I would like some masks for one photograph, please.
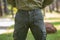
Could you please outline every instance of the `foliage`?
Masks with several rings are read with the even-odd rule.
[[[8,4],[10,4],[14,7],[16,7],[16,5],[15,0],[7,0]]]

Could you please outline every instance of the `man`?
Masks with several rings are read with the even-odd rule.
[[[13,33],[14,37],[14,40],[26,40],[27,35],[29,27],[35,39],[36,40],[46,40],[46,29],[44,23],[42,14],[41,9],[45,7],[45,6],[50,4],[52,1],[53,0],[49,0],[51,2],[48,2],[48,0],[19,0],[15,0],[16,4],[16,6],[18,10],[15,17],[15,22],[14,31],[14,35]],[[47,2],[49,3],[46,3]]]

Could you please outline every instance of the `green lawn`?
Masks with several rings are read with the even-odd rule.
[[[45,20],[60,20],[60,18],[56,18],[55,17],[51,18],[45,18]]]
[[[60,31],[59,29],[56,33],[52,34],[47,34],[47,38],[45,39],[50,40],[60,40]],[[4,34],[0,35],[0,40],[13,40],[13,34],[11,33],[9,34]],[[34,37],[33,37],[31,32],[29,31],[28,33],[27,40],[34,40]]]

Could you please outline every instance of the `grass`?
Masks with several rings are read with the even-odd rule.
[[[60,22],[52,22],[53,25],[58,27],[60,24]]]
[[[13,40],[12,36],[12,32],[11,34],[1,34],[0,36],[0,40]]]
[[[12,25],[12,26],[7,29],[13,29],[14,27],[14,25]]]
[[[60,40],[60,30],[58,31],[56,32],[58,33],[52,34],[48,34],[47,36],[47,40]]]
[[[45,39],[50,40],[60,40],[60,30],[59,30],[54,34],[47,34],[47,38]],[[4,34],[0,35],[0,40],[13,40],[13,34],[11,33],[9,34]],[[33,37],[31,32],[29,31],[28,33],[27,40],[34,40],[34,37]]]
[[[54,18],[56,17],[52,18],[45,18],[45,20],[60,20],[60,18]]]

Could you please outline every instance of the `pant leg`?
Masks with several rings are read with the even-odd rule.
[[[34,13],[31,13],[35,15],[31,17],[33,18],[32,19],[33,21],[30,26],[31,31],[35,39],[36,40],[46,40],[46,29],[44,23],[42,14],[40,9],[38,9],[32,12]]]
[[[28,28],[27,26],[27,19],[25,13],[27,12],[23,11],[18,11],[15,18],[15,23],[13,36],[14,40],[26,40],[26,38],[29,26]]]

